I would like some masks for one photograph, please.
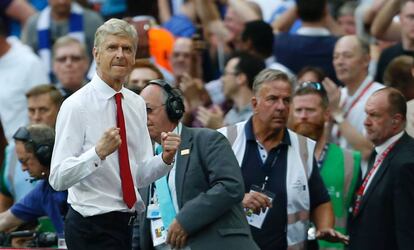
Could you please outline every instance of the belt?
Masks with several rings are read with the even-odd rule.
[[[76,211],[70,206],[69,211],[69,213],[73,213],[83,217],[84,218],[90,220],[105,220],[112,221],[115,223],[119,223],[126,224],[130,226],[133,225],[134,221],[137,216],[137,212],[124,212],[114,211],[102,214],[95,215],[86,217],[83,216]]]

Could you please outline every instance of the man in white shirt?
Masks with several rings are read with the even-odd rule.
[[[118,19],[111,19],[99,27],[95,35],[94,56],[98,69],[91,82],[69,97],[63,104],[59,113],[56,126],[56,137],[49,180],[52,187],[57,190],[68,190],[68,202],[70,206],[65,223],[65,236],[68,249],[131,249],[132,222],[135,212],[144,211],[144,204],[136,188],[148,185],[168,172],[171,168],[176,151],[180,143],[180,136],[170,133],[162,133],[163,155],[153,157],[152,147],[146,123],[145,102],[133,92],[123,87],[135,61],[137,38],[136,30],[126,22]]]
[[[328,79],[324,79],[324,85],[328,93],[332,113],[332,117],[335,122],[332,131],[331,141],[339,145],[344,148],[353,149],[361,152],[363,159],[367,159],[372,149],[372,144],[364,136],[364,127],[363,122],[366,116],[363,110],[369,96],[377,90],[384,87],[382,84],[373,81],[372,77],[368,75],[368,68],[370,60],[369,45],[354,35],[348,35],[339,39],[335,46],[333,59],[333,63],[337,78],[346,86],[343,88],[338,88],[333,82]]]
[[[2,88],[0,92],[0,118],[6,139],[10,143],[14,141],[12,137],[17,128],[28,124],[27,107],[27,103],[25,95],[27,90],[37,85],[49,83],[47,72],[44,68],[39,57],[34,54],[30,47],[22,43],[15,37],[7,37],[3,21],[0,20],[0,84]]]

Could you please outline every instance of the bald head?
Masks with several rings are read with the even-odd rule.
[[[377,91],[368,98],[365,108],[366,117],[364,122],[367,138],[374,143],[375,146],[381,145],[388,140],[388,139],[404,130],[406,117],[406,104],[404,96],[397,90],[393,88],[388,87]]]
[[[370,60],[369,51],[369,46],[355,35],[349,35],[345,36],[338,40],[335,46],[333,59],[333,63],[337,77],[341,82],[348,86],[351,84],[361,84],[366,77],[368,73],[368,68]]]
[[[336,42],[335,49],[339,46],[339,47],[343,47],[343,46],[347,47],[351,46],[363,55],[369,55],[370,51],[369,48],[369,44],[368,44],[361,39],[355,35],[347,35],[342,37]]]

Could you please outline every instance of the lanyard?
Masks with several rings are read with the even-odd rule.
[[[261,187],[262,191],[264,191],[266,186],[268,183],[270,176],[272,173],[271,171],[276,164],[277,161],[281,150],[281,145],[279,145],[275,153],[275,155],[270,166],[265,167],[263,164],[262,170],[266,173],[264,181]],[[269,153],[268,156],[269,158]]]
[[[353,212],[355,216],[358,213],[360,206],[361,201],[368,183],[378,167],[379,167],[392,148],[394,147],[395,143],[393,143],[378,157],[370,171],[369,171],[362,184],[358,190],[356,194],[356,198]]]
[[[371,81],[361,92],[353,101],[348,109],[344,114],[344,118],[346,118],[354,107],[374,83],[374,81]],[[346,105],[347,101],[346,100],[342,106],[343,109]]]
[[[318,160],[317,159],[317,164],[320,172],[322,169],[324,160],[325,160],[327,152],[329,147],[328,144],[325,144]]]
[[[349,110],[346,110],[344,114],[344,118],[346,119],[349,114],[354,107],[374,83],[374,81],[371,81],[361,92],[353,101],[348,109]],[[338,126],[337,137],[338,139],[341,135],[339,128]],[[342,110],[346,105],[347,101],[345,101],[341,107]]]

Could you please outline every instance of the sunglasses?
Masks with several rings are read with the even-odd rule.
[[[83,56],[75,55],[70,55],[66,56],[56,57],[55,60],[60,63],[65,63],[69,58],[71,62],[75,62],[75,63],[80,61],[84,58]]]
[[[301,83],[296,90],[297,91],[305,89],[313,89],[319,92],[324,96],[327,96],[327,93],[322,83],[316,82],[315,82],[308,81]]]

